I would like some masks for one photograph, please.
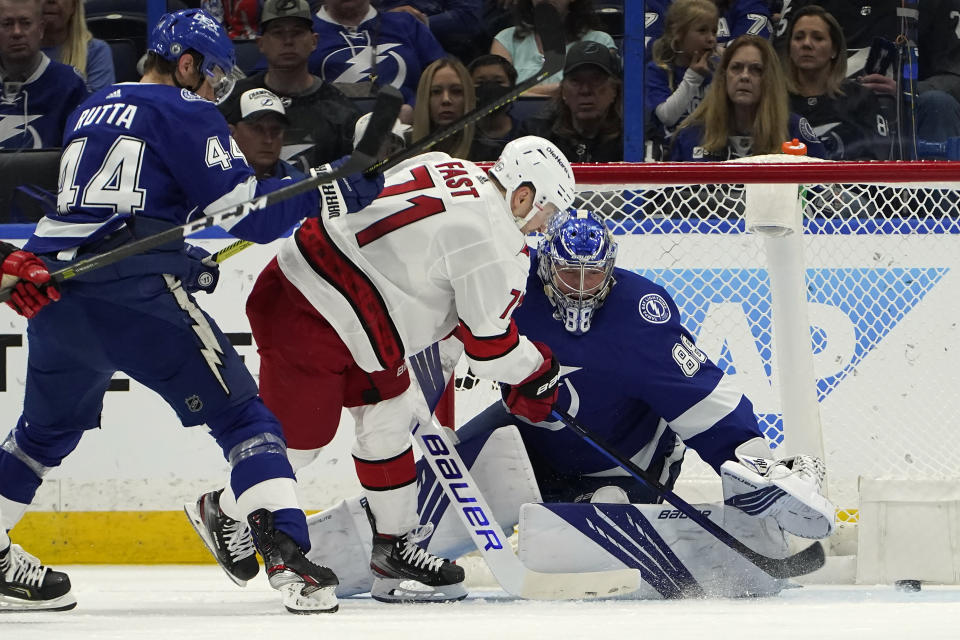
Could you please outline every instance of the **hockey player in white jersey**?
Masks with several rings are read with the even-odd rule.
[[[281,248],[277,256],[260,275],[246,306],[261,358],[260,393],[282,422],[294,470],[312,461],[335,434],[342,407],[348,407],[356,421],[355,466],[368,503],[373,536],[370,567],[375,577],[371,595],[381,601],[454,600],[464,597],[462,569],[423,550],[406,535],[418,524],[416,470],[409,433],[414,420],[413,395],[404,358],[457,331],[475,374],[507,384],[506,403],[510,411],[536,423],[547,418],[556,397],[559,367],[549,348],[520,335],[511,316],[524,296],[530,260],[524,233],[544,228],[550,215],[571,205],[576,188],[568,160],[547,139],[527,137],[510,142],[488,175],[473,164],[438,152],[419,156],[387,172],[381,196],[365,210],[340,216],[333,191],[321,218],[308,220]],[[218,548],[218,558],[228,573],[256,571],[254,564]],[[228,490],[200,496],[199,505],[216,500],[226,516],[235,518]],[[210,537],[235,548],[243,531],[225,536],[211,530]]]

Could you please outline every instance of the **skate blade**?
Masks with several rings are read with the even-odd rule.
[[[371,597],[378,601],[388,603],[432,603],[455,602],[463,599],[468,595],[462,583],[458,583],[433,587],[414,580],[406,579],[396,579],[377,577],[371,589]]]
[[[333,613],[337,612],[339,607],[335,592],[336,586],[321,587],[306,595],[302,595],[301,591],[305,585],[301,582],[284,584],[278,588],[282,595],[282,601],[288,612],[295,614],[310,614]]]
[[[196,532],[220,567],[232,582],[241,587],[247,586],[247,581],[236,577],[225,567],[220,563],[215,545],[203,523],[195,503],[189,503],[184,505],[184,511],[188,519]]]
[[[0,613],[12,612],[35,611],[49,611],[53,612],[70,610],[76,607],[77,603],[76,599],[71,592],[57,598],[40,601],[33,601],[0,594]]]

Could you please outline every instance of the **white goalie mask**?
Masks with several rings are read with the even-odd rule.
[[[519,186],[530,185],[535,191],[535,200],[530,212],[523,218],[515,218],[517,224],[520,229],[540,211],[550,205],[562,212],[570,207],[575,197],[575,178],[570,164],[562,152],[548,140],[535,136],[524,136],[508,143],[490,172],[505,189],[505,200],[509,209],[513,194]]]
[[[594,314],[601,306],[615,283],[613,272],[618,248],[606,226],[587,210],[577,210],[571,214],[563,213],[553,216],[547,232],[538,245],[538,274],[543,282],[546,295],[555,308],[554,316],[564,324],[566,330],[579,336],[590,329]]]

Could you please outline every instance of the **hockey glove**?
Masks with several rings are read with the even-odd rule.
[[[362,173],[353,174],[329,183],[319,185],[321,205],[325,215],[329,218],[336,217],[342,214],[354,213],[367,207],[378,197],[384,186],[384,179],[382,174],[378,172],[374,177],[368,177]],[[311,176],[337,169],[345,163],[350,156],[345,156],[331,163],[311,169]]]
[[[818,539],[828,537],[833,532],[836,507],[821,493],[826,468],[820,459],[812,456],[800,455],[778,460],[773,459],[767,442],[762,438],[755,438],[740,445],[735,452],[738,461],[725,461],[721,467],[721,474],[725,504],[736,508],[749,515],[760,517],[772,517],[782,530],[800,537]]]
[[[188,272],[183,279],[183,286],[186,291],[193,293],[200,291],[212,293],[218,284],[220,272],[219,265],[208,251],[196,246],[186,245],[186,252],[188,259]]]
[[[501,383],[501,391],[504,402],[509,412],[524,418],[532,423],[538,423],[548,419],[558,395],[560,371],[559,364],[546,344],[538,342],[532,343],[539,350],[544,360],[541,366],[532,373],[525,379],[516,385]]]
[[[29,319],[33,317],[47,304],[60,299],[60,292],[51,277],[46,265],[34,254],[21,250],[14,250],[5,257],[2,264],[2,288],[12,288],[11,298],[5,303],[20,315]]]

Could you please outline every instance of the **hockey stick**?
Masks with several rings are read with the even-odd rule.
[[[193,221],[129,243],[112,250],[77,261],[51,274],[52,280],[57,284],[114,263],[127,257],[138,254],[168,243],[178,241],[193,233],[267,207],[346,176],[359,173],[373,164],[382,141],[391,130],[403,102],[402,93],[387,85],[379,90],[369,125],[357,148],[343,165],[329,172],[324,172],[240,204],[211,214]],[[12,289],[0,291],[0,303],[9,299]]]
[[[784,579],[807,574],[822,567],[825,562],[825,554],[821,542],[815,542],[796,554],[780,559],[765,556],[749,548],[661,483],[652,475],[618,453],[601,438],[563,410],[553,409],[552,416],[561,421],[589,444],[625,470],[636,479],[644,483],[658,493],[661,497],[722,542],[774,578]]]
[[[445,434],[444,429],[432,417],[429,423],[417,425],[412,434],[450,503],[497,581],[506,592],[522,598],[547,600],[580,599],[617,596],[635,592],[642,584],[641,572],[631,568],[618,570],[575,573],[544,573],[528,569],[511,549],[507,538],[460,456]],[[431,412],[443,394],[445,381],[438,353],[438,343],[411,357],[413,369]]]
[[[488,104],[480,105],[449,125],[412,144],[395,156],[384,158],[365,169],[365,174],[382,173],[415,156],[425,152],[437,143],[462,131],[465,127],[478,121],[513,101],[517,100],[519,96],[562,69],[565,56],[565,44],[563,40],[563,27],[556,9],[549,3],[534,4],[534,21],[543,46],[544,61],[540,70],[532,77],[517,85],[509,92]],[[241,251],[254,243],[245,240],[238,240],[212,255],[217,264]]]
[[[438,142],[458,133],[467,126],[476,122],[515,100],[522,94],[563,69],[566,48],[563,38],[563,26],[556,8],[547,1],[534,5],[534,20],[537,34],[541,39],[544,60],[540,69],[535,75],[515,86],[507,93],[488,104],[477,107],[449,125],[420,140],[395,156],[383,159],[369,168],[366,173],[382,172],[408,159],[424,152]]]

